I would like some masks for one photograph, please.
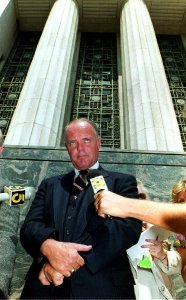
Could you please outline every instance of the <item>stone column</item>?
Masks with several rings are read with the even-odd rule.
[[[57,0],[50,13],[37,48],[22,91],[5,140],[5,145],[20,145],[43,146],[58,146],[60,143],[60,134],[62,127],[67,101],[67,95],[71,72],[72,62],[75,46],[78,24],[78,9],[74,0]]]
[[[126,132],[125,142],[127,149],[159,151],[183,151],[182,143],[170,92],[155,34],[148,10],[145,4],[142,0],[128,0],[122,9],[120,22],[121,36],[121,45],[123,84],[123,102],[124,110],[123,115]]]

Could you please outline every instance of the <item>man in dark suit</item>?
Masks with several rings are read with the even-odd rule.
[[[122,219],[118,218],[102,218],[96,214],[94,206],[94,194],[91,186],[86,181],[85,177],[80,176],[86,184],[83,189],[78,182],[74,185],[82,191],[78,194],[74,193],[73,183],[77,181],[79,170],[96,169],[101,170],[109,190],[121,195],[133,198],[138,198],[137,185],[135,177],[131,175],[108,171],[104,170],[98,163],[98,156],[100,144],[100,138],[97,133],[95,124],[85,119],[77,119],[69,123],[65,130],[65,138],[66,146],[74,168],[70,173],[43,180],[39,187],[30,210],[21,229],[21,241],[23,246],[34,259],[33,263],[27,275],[25,285],[20,299],[135,299],[133,286],[134,282],[126,252],[128,248],[137,243],[141,230],[141,221],[131,218]]]

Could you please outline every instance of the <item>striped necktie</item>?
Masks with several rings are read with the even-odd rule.
[[[81,191],[85,189],[86,185],[86,176],[88,171],[86,170],[81,170],[80,169],[79,174],[76,178],[73,184],[73,187],[72,192],[74,196],[77,196]]]

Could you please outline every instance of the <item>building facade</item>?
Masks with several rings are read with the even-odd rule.
[[[1,0],[0,8],[0,125],[5,137],[4,150],[0,155],[0,192],[3,193],[5,186],[30,186],[36,189],[43,178],[68,172],[72,167],[63,142],[63,133],[66,123],[72,118],[86,116],[97,123],[103,143],[100,152],[99,161],[103,167],[115,171],[132,174],[143,182],[152,201],[169,201],[172,185],[181,179],[186,178],[185,155],[183,151],[184,131],[186,127],[184,109],[186,102],[186,61],[185,57],[186,37],[186,0],[145,0],[100,0]],[[0,288],[9,299],[18,299],[24,284],[24,279],[32,259],[21,246],[19,238],[19,230],[31,203],[31,199],[23,204],[12,208],[4,200],[0,206],[0,239],[2,247],[0,258],[1,275],[0,280]],[[180,40],[184,50],[179,51]],[[20,48],[16,45],[18,37]]]
[[[44,1],[13,1],[6,1],[2,8],[1,23],[5,25],[11,19],[10,26],[6,26],[6,31],[1,33],[1,67],[6,60],[16,36],[19,31],[41,31],[41,36],[19,98],[6,135],[5,145],[16,145],[58,147],[63,146],[63,135],[64,127],[71,117],[87,116],[97,123],[103,140],[103,146],[131,150],[170,151],[183,152],[183,144],[163,63],[157,41],[157,35],[177,35],[181,37],[183,44],[185,44],[186,24],[185,14],[186,8],[186,0],[178,1],[175,8],[175,1],[170,0],[164,1],[121,0],[105,1],[72,0]],[[89,40],[89,47],[82,60],[88,59],[81,76],[77,78],[78,63],[81,57],[81,45],[85,32]],[[109,34],[114,34],[116,46],[115,55],[118,62],[114,63],[109,47],[102,42],[101,34],[107,34],[106,41],[110,39]],[[78,108],[73,106],[77,97],[79,104]],[[100,68],[106,60],[107,67]],[[112,69],[114,75],[109,77]],[[84,107],[84,112],[79,108]]]

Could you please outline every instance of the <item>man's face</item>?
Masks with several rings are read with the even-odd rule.
[[[95,132],[91,125],[85,121],[80,121],[82,122],[76,122],[69,125],[66,131],[66,145],[69,155],[74,166],[76,168],[81,170],[90,168],[93,165],[97,162],[100,144],[100,137],[96,137]]]

